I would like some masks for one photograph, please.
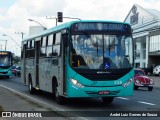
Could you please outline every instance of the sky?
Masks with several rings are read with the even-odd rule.
[[[63,12],[63,16],[66,17],[71,17],[78,18],[86,20],[86,19],[93,20],[91,19],[98,20],[107,20],[120,21],[124,21],[124,20],[134,4],[138,4],[140,6],[144,8],[151,9],[156,9],[160,11],[160,0],[0,0],[0,50],[4,50],[6,41],[7,39],[7,50],[10,51],[14,52],[17,56],[20,56],[21,50],[21,48],[17,45],[21,45],[22,37],[21,32],[25,33],[23,37],[28,37],[29,35],[29,26],[37,26],[39,25],[35,22],[28,21],[28,19],[32,19],[39,22],[40,23],[44,26],[48,28],[54,27],[56,24],[55,19],[46,19],[46,15],[48,17],[52,17],[52,18],[57,16],[57,12]],[[71,19],[64,19],[63,22],[71,21]],[[3,34],[5,34],[8,36],[3,36]],[[60,24],[62,23],[57,23]]]

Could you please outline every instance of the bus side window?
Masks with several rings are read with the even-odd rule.
[[[53,56],[59,56],[60,54],[60,45],[54,45],[53,48]]]
[[[60,33],[56,33],[55,40],[55,44],[60,44],[61,38],[61,33],[59,32]]]
[[[30,45],[30,41],[28,41],[26,45],[26,53],[25,57],[28,58],[29,58],[29,53]]]
[[[60,45],[61,37],[61,33],[59,32],[60,33],[56,33],[55,36],[55,44],[53,46],[53,56],[59,56],[60,54]]]
[[[53,40],[53,34],[52,34],[48,36],[47,48],[46,53],[47,53],[47,57],[51,57],[52,56],[52,52]]]
[[[35,57],[35,51],[34,40],[31,41],[30,50],[30,57],[33,57],[31,58]]]
[[[48,46],[53,45],[53,34],[52,34],[48,36],[48,43],[47,44]]]
[[[48,37],[44,36],[41,41],[40,56],[41,57],[46,57],[46,42],[47,38]]]

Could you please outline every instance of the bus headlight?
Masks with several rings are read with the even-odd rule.
[[[76,86],[81,88],[85,87],[83,85],[76,80],[71,78],[70,79],[71,83]]]
[[[130,80],[126,81],[123,85],[123,87],[128,87],[133,81],[132,77]]]

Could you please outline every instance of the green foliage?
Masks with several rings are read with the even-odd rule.
[[[21,60],[22,59],[18,56],[13,56],[13,64],[19,64]]]

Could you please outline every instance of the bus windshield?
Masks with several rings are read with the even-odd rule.
[[[11,56],[7,55],[0,55],[0,67],[3,66],[11,66]]]
[[[131,68],[133,64],[132,42],[132,38],[130,35],[120,34],[104,34],[96,33],[88,32],[90,33],[84,32],[79,33],[77,34],[73,34],[71,35],[70,48],[70,63],[73,68],[93,69],[120,69]]]

